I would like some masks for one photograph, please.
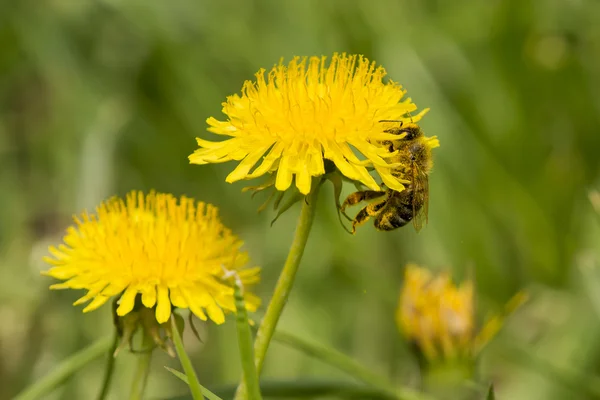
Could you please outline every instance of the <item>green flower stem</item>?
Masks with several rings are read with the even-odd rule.
[[[260,389],[259,380],[254,361],[254,352],[252,334],[248,320],[247,312],[245,306],[245,302],[242,291],[241,282],[236,281],[234,288],[235,292],[234,291],[236,310],[236,322],[239,349],[244,376],[244,380],[248,393],[250,399],[257,400],[262,400]]]
[[[458,360],[454,360],[446,363],[425,366],[421,371],[423,382],[423,391],[439,399],[465,399],[473,397],[473,390],[472,383],[475,376],[475,365],[471,362],[466,360],[462,362]]]
[[[109,391],[112,379],[114,368],[115,358],[114,354],[118,346],[119,342],[119,338],[117,333],[115,332],[113,336],[113,341],[111,346],[108,350],[106,361],[105,372],[101,390],[96,400],[104,400],[106,397]]]
[[[50,373],[27,388],[14,398],[14,400],[32,400],[41,398],[48,394],[89,363],[100,357],[107,352],[113,342],[113,337],[106,337],[99,340],[65,360],[51,371]]]
[[[141,352],[138,356],[138,365],[133,380],[129,400],[142,400],[147,383],[147,379],[149,374],[154,342],[150,334],[146,332],[146,329],[142,329],[143,335],[142,348]]]
[[[302,258],[314,218],[318,197],[318,193],[321,183],[313,181],[312,190],[302,203],[302,207],[293,241],[287,258],[276,285],[273,296],[268,306],[264,317],[258,330],[254,345],[256,370],[260,376],[265,357],[276,327],[292,288],[299,265]],[[247,390],[243,380],[236,393],[235,400],[244,400],[248,399]]]
[[[409,400],[421,400],[430,399],[430,397],[412,390],[404,388],[399,388],[393,385],[386,379],[366,368],[350,357],[332,348],[299,337],[291,333],[285,332],[278,330],[274,336],[274,340],[281,343],[297,349],[308,355],[320,360],[348,374],[393,398]]]
[[[193,398],[195,400],[204,400],[204,397],[202,393],[202,389],[192,364],[184,348],[181,335],[177,326],[176,320],[173,315],[170,319],[171,323],[172,337],[178,357],[188,380],[188,384]]]

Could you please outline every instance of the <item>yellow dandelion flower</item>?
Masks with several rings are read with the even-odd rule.
[[[496,316],[490,319],[480,331],[476,332],[474,305],[474,284],[470,279],[458,286],[453,283],[449,273],[445,272],[435,275],[428,270],[413,264],[408,264],[405,270],[405,281],[400,295],[399,304],[396,314],[396,319],[400,329],[408,340],[413,341],[428,360],[440,360],[474,356],[500,329],[504,320],[504,316]],[[512,313],[525,299],[525,295],[519,292],[508,304],[505,314]]]
[[[265,79],[265,69],[258,70],[255,82],[245,81],[240,95],[229,96],[223,104],[223,113],[228,117],[227,121],[220,121],[212,117],[207,119],[208,130],[216,134],[231,137],[223,141],[213,142],[198,138],[199,149],[189,156],[190,162],[196,164],[218,163],[234,160],[241,162],[226,178],[227,182],[256,178],[267,173],[276,173],[275,188],[283,192],[291,186],[293,178],[300,193],[309,194],[311,187],[311,178],[325,174],[324,158],[332,161],[340,172],[351,180],[357,181],[374,190],[381,189],[366,167],[371,165],[389,188],[400,191],[404,189],[401,181],[392,174],[389,148],[382,145],[381,141],[398,137],[383,132],[382,120],[396,120],[416,123],[428,109],[412,117],[406,115],[417,108],[410,98],[402,100],[406,92],[400,85],[392,81],[384,82],[386,70],[362,56],[335,53],[327,66],[325,57],[294,57],[287,66],[282,63],[273,67]]]
[[[248,261],[248,254],[240,250],[243,242],[219,221],[217,207],[182,196],[178,201],[173,195],[151,192],[146,195],[136,191],[128,193],[125,200],[115,197],[103,202],[96,210],[95,214],[82,213],[79,218],[75,217],[75,225],[68,228],[62,245],[48,248],[52,256],[44,259],[54,267],[42,273],[66,282],[52,285],[50,289],[86,289],[87,293],[73,304],[78,305],[90,301],[83,312],[95,310],[114,296],[120,296],[117,314],[122,317],[131,312],[138,298],[146,308],[155,308],[156,322],[163,323],[169,320],[173,307],[188,308],[203,321],[209,318],[217,324],[224,322],[224,312],[235,311],[233,287],[224,280],[225,271],[236,271],[245,285],[251,285],[259,281],[259,267],[244,268]],[[246,305],[249,310],[255,311],[260,300],[246,290]]]

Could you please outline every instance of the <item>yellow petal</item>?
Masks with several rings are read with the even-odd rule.
[[[109,297],[114,296],[125,290],[125,289],[129,283],[129,282],[122,280],[124,281],[115,281],[110,283],[107,287],[102,290],[102,294]]]
[[[152,284],[149,284],[139,289],[142,294],[142,302],[145,307],[150,308],[154,307],[156,303],[157,299],[156,286]]]
[[[73,306],[75,306],[86,303],[87,302],[96,296],[96,294],[91,292],[88,292],[88,293],[77,300],[73,303]]]
[[[307,195],[310,193],[311,187],[311,176],[306,169],[301,169],[296,175],[296,185],[301,194]]]
[[[227,145],[224,141],[216,142],[214,142],[206,140],[200,138],[196,138],[196,141],[199,147],[209,149],[222,148]]]
[[[247,176],[249,172],[263,155],[268,147],[266,148],[261,148],[247,155],[238,165],[226,178],[226,182],[231,183],[243,179]]]
[[[173,287],[175,288],[170,288],[170,296],[171,302],[175,307],[182,308],[188,308],[188,304],[185,298],[181,292],[181,289],[177,287]]]
[[[158,295],[156,311],[156,318],[158,323],[163,323],[169,320],[171,313],[171,304],[169,301],[169,292],[167,287],[163,285],[158,285],[157,290],[158,288]]]
[[[190,290],[181,288],[181,293],[183,297],[184,297],[189,307],[189,308],[192,312],[194,314],[200,319],[206,322],[207,318],[207,317],[205,313],[204,313],[202,309],[196,301],[195,297],[190,292]]]
[[[214,133],[222,135],[229,135],[233,136],[237,130],[230,122],[218,121],[213,117],[209,117],[205,122],[212,127],[208,129]]]
[[[400,192],[405,190],[405,186],[401,183],[398,178],[394,177],[389,169],[381,168],[376,166],[375,168],[379,174],[382,179],[383,183],[389,188],[396,191]]]
[[[125,291],[121,297],[119,301],[119,306],[116,311],[118,316],[123,316],[129,313],[133,309],[135,302],[135,298],[137,294],[137,290],[134,286],[129,286]]]
[[[324,161],[323,156],[323,150],[321,145],[319,145],[318,148],[312,148],[309,150],[310,158],[308,169],[312,176],[319,176],[325,173]]]
[[[288,189],[292,183],[292,179],[293,175],[289,165],[290,158],[286,153],[281,157],[279,168],[277,172],[276,182],[275,183],[276,189],[280,191],[284,191]]]
[[[260,298],[251,293],[247,292],[246,292],[244,296],[245,300],[245,305],[246,309],[250,312],[255,312],[260,304],[261,304],[261,302]]]
[[[255,178],[261,176],[269,171],[276,161],[278,161],[280,157],[285,146],[282,142],[277,142],[271,149],[263,161],[252,173],[248,174],[248,178]]]
[[[225,322],[225,318],[224,314],[222,310],[213,300],[213,304],[208,305],[207,310],[207,312],[211,320],[217,324],[221,324]]]
[[[215,299],[217,303],[220,307],[229,311],[235,312],[236,310],[235,303],[233,297],[234,296],[220,294],[222,295],[220,295],[216,296]]]
[[[111,297],[102,295],[97,295],[92,302],[87,305],[83,310],[84,313],[95,310],[101,306],[106,303],[106,301]]]

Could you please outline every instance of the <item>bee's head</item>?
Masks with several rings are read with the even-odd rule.
[[[421,136],[423,136],[423,133],[421,129],[416,125],[413,125],[406,127],[399,130],[399,134],[406,133],[406,134],[403,139],[404,140],[413,140]]]

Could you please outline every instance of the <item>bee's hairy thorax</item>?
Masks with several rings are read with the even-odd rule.
[[[379,199],[362,209],[353,220],[353,232],[357,226],[362,224],[370,218],[374,218],[374,225],[376,229],[384,231],[394,230],[407,224],[412,220],[418,232],[421,226],[422,220],[427,215],[428,188],[427,179],[432,166],[431,157],[431,150],[421,129],[417,125],[389,129],[384,132],[398,135],[399,139],[393,140],[386,140],[381,143],[394,155],[387,160],[399,166],[391,171],[392,175],[404,182],[405,190],[397,191],[389,188],[379,192],[375,191],[364,191],[351,194],[344,202],[342,210],[361,201],[373,201],[371,199]]]

